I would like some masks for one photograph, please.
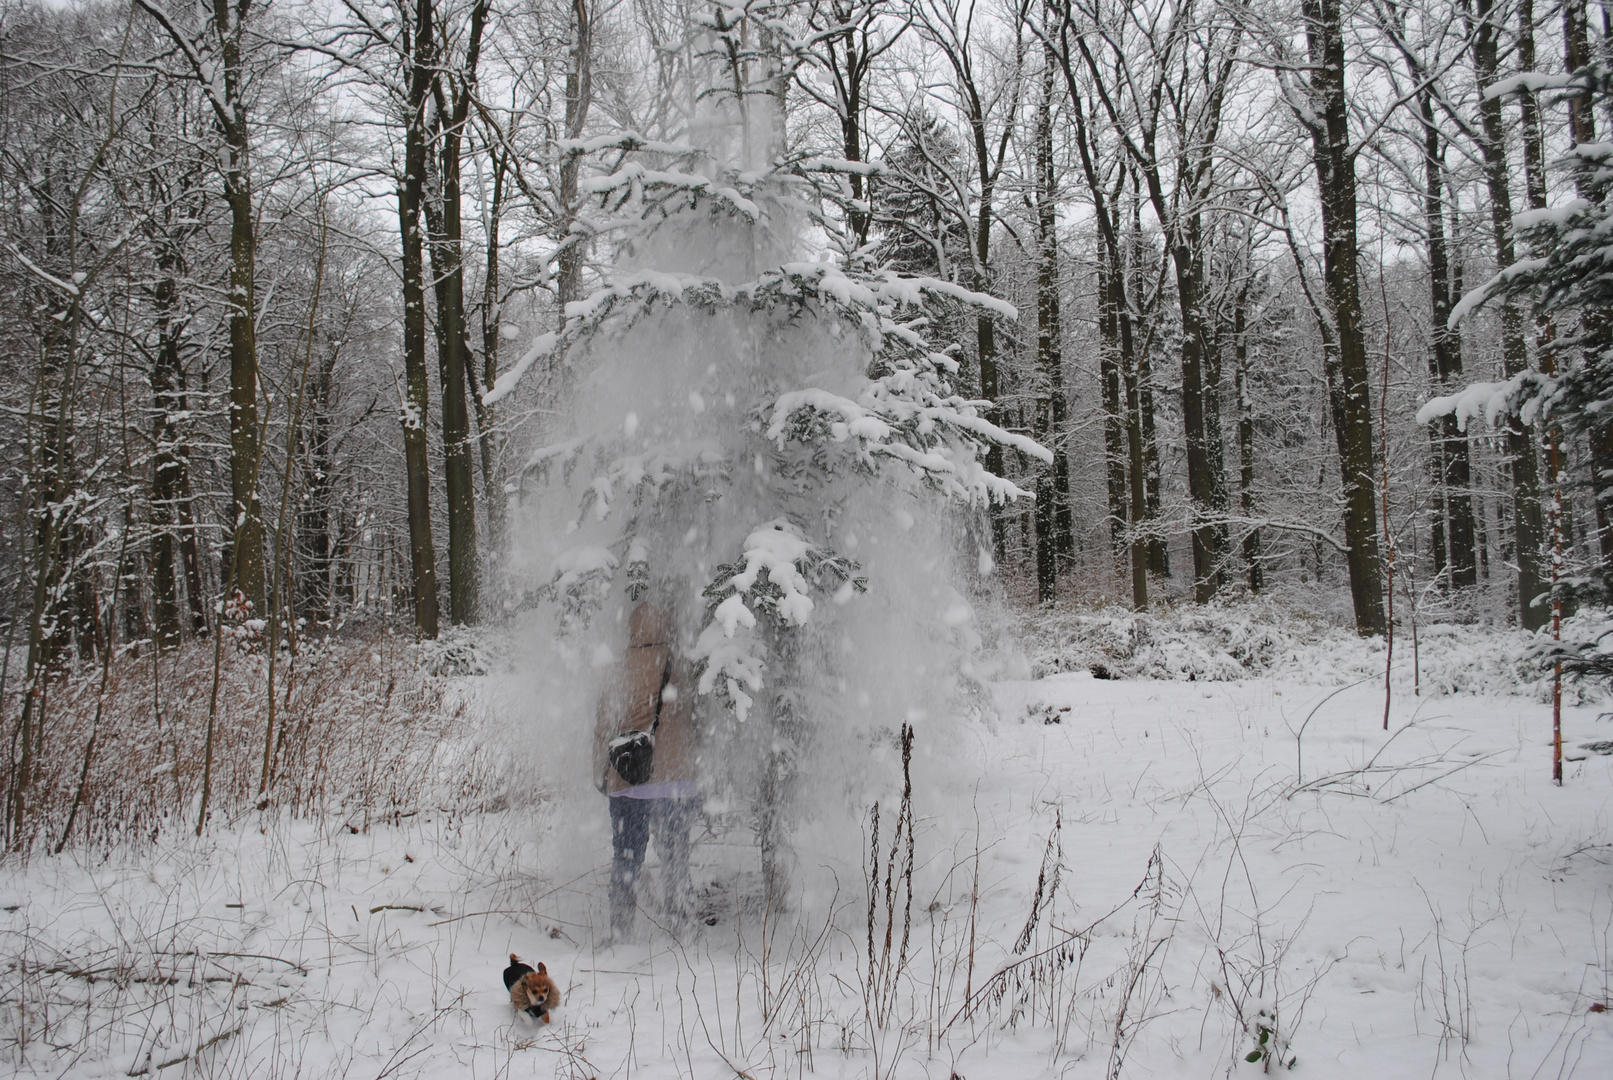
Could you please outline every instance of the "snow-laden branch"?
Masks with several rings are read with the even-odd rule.
[[[1557,388],[1557,381],[1537,371],[1527,370],[1506,381],[1475,383],[1454,394],[1436,397],[1427,402],[1416,414],[1417,424],[1425,426],[1442,417],[1455,416],[1459,430],[1465,432],[1468,420],[1481,416],[1489,427],[1498,428],[1508,416],[1516,415],[1526,424],[1533,424]]]
[[[691,654],[700,672],[696,689],[703,695],[715,692],[729,703],[741,723],[747,718],[754,694],[763,687],[767,645],[755,632],[762,617],[771,620],[779,631],[806,627],[817,607],[810,592],[837,586],[834,598],[838,604],[866,588],[866,579],[856,576],[857,565],[811,542],[797,525],[781,517],[761,524],[746,536],[739,561],[719,568],[719,575],[706,593],[713,603],[710,621],[702,631]]]
[[[520,357],[512,368],[499,376],[494,385],[482,397],[484,405],[491,406],[507,396],[536,360],[548,355],[554,351],[558,341],[557,333],[549,332],[540,336],[524,354]]]
[[[875,162],[854,161],[842,158],[824,157],[805,158],[796,164],[802,172],[819,172],[849,174],[856,174],[868,177],[877,177],[887,172],[885,166]]]
[[[1523,211],[1514,214],[1513,223],[1516,229],[1528,229],[1544,226],[1565,227],[1573,217],[1593,208],[1593,204],[1583,198],[1575,198],[1558,206]]]
[[[710,309],[720,305],[747,303],[755,310],[782,302],[798,303],[807,295],[834,302],[865,326],[864,314],[875,318],[880,338],[895,339],[911,347],[919,347],[922,341],[909,329],[878,313],[894,305],[919,306],[927,294],[953,299],[1014,321],[1018,310],[1006,301],[932,277],[900,275],[885,271],[866,277],[849,277],[836,264],[793,262],[767,272],[754,281],[736,285],[697,276],[648,270],[622,275],[585,298],[566,305],[562,330],[541,335],[509,371],[502,374],[482,398],[490,406],[508,395],[537,359],[562,353],[606,319],[618,314],[631,320],[655,302],[688,303]],[[956,362],[931,352],[944,360],[937,366],[951,371]],[[1039,457],[1028,445],[1015,447]],[[1020,438],[1003,431],[1004,440]]]
[[[1505,291],[1505,287],[1518,277],[1538,271],[1547,265],[1547,259],[1521,259],[1498,272],[1484,283],[1465,294],[1453,308],[1447,322],[1447,329],[1454,330],[1465,317],[1489,300]]]
[[[655,170],[633,161],[624,165],[615,172],[601,176],[587,177],[579,181],[579,190],[586,194],[602,194],[635,184],[651,187],[664,187],[702,192],[711,186],[708,178],[678,170]]]
[[[1566,73],[1551,75],[1535,72],[1524,72],[1498,81],[1484,88],[1483,93],[1484,100],[1493,100],[1521,92],[1537,92],[1550,89],[1563,89],[1581,85],[1583,81],[1571,73]]]
[[[625,151],[637,151],[675,156],[693,156],[703,153],[700,149],[689,144],[669,143],[645,138],[635,131],[625,131],[619,133],[597,136],[591,139],[561,139],[556,144],[559,150],[567,154],[587,154],[613,149]]]
[[[29,271],[48,284],[76,298],[80,295],[80,289],[77,284],[64,281],[46,271],[34,263],[21,253],[11,242],[7,241],[4,245],[18,261]]]

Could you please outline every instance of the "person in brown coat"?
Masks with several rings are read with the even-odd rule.
[[[694,679],[687,663],[673,648],[672,618],[665,610],[645,601],[634,608],[629,617],[629,647],[608,678],[598,703],[594,744],[594,773],[598,789],[608,797],[612,830],[613,856],[610,890],[612,936],[619,939],[632,935],[637,907],[636,884],[652,834],[661,858],[667,917],[678,922],[689,916],[693,893],[689,867],[690,833],[699,809],[697,734],[694,719]],[[611,743],[635,732],[654,733],[653,771],[636,785],[623,778],[611,764]]]

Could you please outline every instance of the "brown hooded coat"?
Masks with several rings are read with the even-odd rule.
[[[696,741],[693,718],[694,681],[686,663],[673,652],[671,618],[665,611],[645,601],[634,608],[629,617],[629,648],[609,676],[598,703],[594,744],[594,773],[596,784],[608,795],[630,786],[608,765],[608,745],[613,738],[632,731],[649,731],[655,723],[659,699],[659,725],[655,731],[654,770],[649,783],[697,779]]]

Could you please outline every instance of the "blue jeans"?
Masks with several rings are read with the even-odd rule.
[[[693,890],[689,867],[690,833],[699,806],[696,799],[636,799],[618,796],[609,798],[612,831],[613,859],[610,883],[611,925],[614,936],[632,932],[637,908],[636,885],[652,833],[661,858],[666,917],[678,923],[690,916]]]

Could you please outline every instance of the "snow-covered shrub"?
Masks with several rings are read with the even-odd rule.
[[[1317,685],[1336,685],[1383,675],[1387,645],[1383,638],[1362,638],[1349,629],[1292,609],[1280,599],[1256,598],[1159,609],[1144,614],[1118,607],[1084,611],[1031,610],[1021,615],[1021,636],[1035,676],[1087,669],[1100,677],[1225,681],[1274,675]],[[1415,681],[1423,694],[1521,694],[1548,701],[1551,691],[1550,661],[1541,659],[1550,637],[1510,628],[1435,623],[1418,626],[1415,642],[1408,624],[1396,627],[1393,681],[1409,690]],[[1591,638],[1608,624],[1605,616],[1589,610],[1564,621],[1564,639]],[[1588,682],[1564,684],[1570,701],[1600,700],[1601,690]]]
[[[473,627],[455,626],[446,629],[435,639],[423,639],[415,643],[412,648],[420,666],[428,675],[439,676],[487,675],[494,668],[495,660],[492,651],[497,638]]]
[[[275,727],[266,807],[298,817],[338,816],[357,827],[438,807],[460,812],[504,804],[503,760],[479,739],[481,719],[471,700],[454,682],[426,672],[405,639],[381,632],[371,637],[302,642],[278,658],[275,682]],[[0,792],[9,808],[21,796],[24,828],[16,846],[39,849],[60,844],[70,816],[75,824],[67,843],[100,847],[153,842],[165,829],[193,829],[199,809],[215,651],[204,641],[171,653],[124,655],[112,663],[104,696],[98,666],[51,684],[44,707],[46,720],[29,789],[12,791],[13,772],[0,777]],[[224,650],[220,657],[217,712],[214,718],[210,818],[226,822],[259,804],[268,710],[266,660],[262,653]],[[443,651],[474,657],[474,649],[462,642]]]

